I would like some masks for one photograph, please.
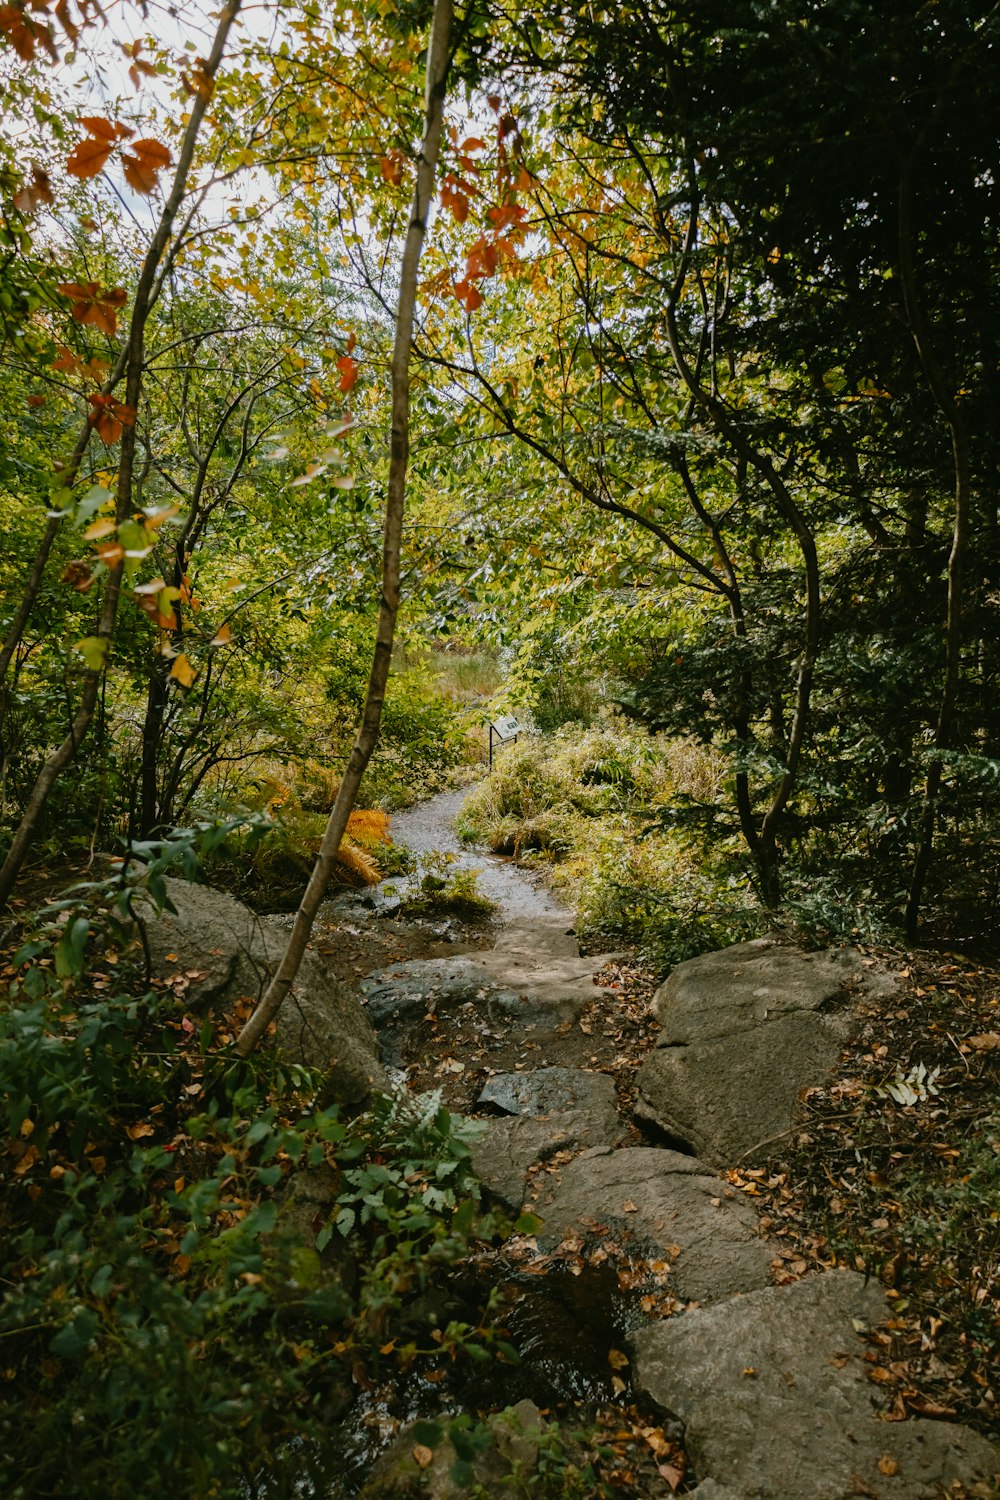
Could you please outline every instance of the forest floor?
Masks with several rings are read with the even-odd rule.
[[[1000,1434],[1000,966],[949,952],[870,948],[865,953],[899,975],[893,999],[862,1004],[855,1033],[825,1087],[805,1091],[796,1125],[787,1135],[722,1175],[756,1202],[763,1232],[780,1247],[771,1268],[779,1285],[836,1265],[861,1271],[883,1283],[893,1303],[893,1317],[868,1354],[873,1397],[888,1422],[914,1415],[969,1424],[997,1443]],[[659,1030],[651,1005],[658,977],[634,957],[622,956],[599,970],[588,1009],[546,1043],[545,1055],[513,1025],[486,1035],[471,1017],[428,1015],[406,1080],[411,1090],[439,1089],[454,1113],[475,1114],[477,1097],[491,1074],[555,1065],[602,1072],[615,1080],[619,1111],[634,1145],[651,1140],[632,1121],[635,1073]],[[312,943],[339,978],[351,985],[395,962],[450,957],[491,947],[496,924],[443,913],[375,915],[340,899],[325,903]],[[663,1434],[646,1411],[607,1403],[594,1412],[599,1472],[610,1493],[643,1496],[687,1489],[683,1452],[674,1442],[664,1462]],[[34,906],[86,872],[48,870],[14,905]]]
[[[805,1091],[794,1130],[722,1175],[756,1202],[763,1232],[780,1245],[771,1268],[777,1285],[835,1266],[864,1271],[886,1287],[894,1316],[868,1354],[873,1399],[888,1422],[912,1415],[969,1423],[995,1442],[1000,1438],[1000,1383],[997,1379],[1000,1303],[1000,968],[951,953],[867,948],[866,955],[900,976],[895,996],[860,1007],[858,1027],[825,1087]],[[514,1025],[485,1031],[473,1013],[427,1014],[410,1053],[407,1083],[412,1090],[440,1089],[449,1110],[474,1115],[480,1092],[491,1075],[556,1065],[611,1075],[630,1144],[649,1144],[652,1136],[632,1121],[635,1073],[660,1030],[651,1006],[658,976],[627,954],[604,966],[596,976],[593,1000],[583,1014],[540,1045]],[[384,918],[358,923],[343,921],[330,906],[315,945],[342,978],[354,982],[397,961],[450,956],[491,946],[496,930],[488,923]],[[612,1493],[662,1495],[664,1475],[679,1494],[685,1490],[683,1453],[673,1448],[664,1466],[661,1429],[650,1425],[650,1413],[609,1404],[595,1413],[604,1452],[598,1469]],[[957,1487],[948,1500],[963,1500]]]

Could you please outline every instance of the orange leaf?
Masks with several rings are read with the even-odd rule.
[[[42,394],[31,394],[26,399],[28,406],[33,407],[40,407],[44,405],[47,398]]]
[[[79,323],[92,326],[112,336],[117,328],[116,311],[125,305],[126,295],[124,288],[103,289],[99,283],[91,281],[83,284],[69,283],[59,284],[57,290],[72,302],[71,315]]]
[[[400,186],[403,180],[403,160],[402,153],[395,149],[387,155],[382,157],[380,161],[380,171],[384,180],[394,186]]]
[[[10,44],[21,59],[27,63],[35,58],[36,43],[40,42],[54,60],[57,56],[51,33],[48,27],[27,19],[22,9],[17,6],[1,6],[0,11],[0,33],[6,36]]]
[[[154,1135],[154,1127],[147,1123],[138,1123],[128,1127],[126,1133],[130,1139],[134,1141]]]
[[[96,393],[88,396],[88,400],[94,409],[91,413],[89,419],[90,424],[102,439],[109,446],[120,438],[123,426],[134,425],[136,413],[134,408],[118,401],[113,396]]]
[[[349,355],[343,355],[336,362],[336,367],[341,373],[341,378],[339,384],[340,393],[347,394],[356,383],[358,368],[357,362]]]
[[[13,202],[18,211],[26,215],[33,214],[41,202],[49,206],[55,201],[49,176],[44,170],[36,166],[33,170],[31,184],[25,183],[15,196]]]
[[[190,688],[194,683],[196,676],[196,672],[186,655],[182,653],[175,658],[169,675],[183,687]]]
[[[214,647],[221,646],[230,643],[232,631],[229,625],[224,623],[219,628],[214,637],[209,644]]]
[[[159,171],[169,166],[173,160],[168,148],[151,137],[134,142],[130,153],[123,154],[122,158],[125,178],[131,187],[138,192],[147,195],[153,191],[157,184]]]
[[[356,346],[356,334],[352,331],[348,338],[347,349],[347,354],[349,355],[353,354],[354,349]]]
[[[477,287],[471,281],[464,280],[455,284],[454,291],[456,296],[465,306],[468,312],[473,312],[482,304],[483,298]]]
[[[82,179],[88,179],[99,174],[111,155],[113,144],[95,137],[88,137],[76,145],[66,164],[68,173]]]
[[[81,559],[76,559],[68,563],[61,576],[61,581],[69,583],[73,588],[82,593],[87,591],[93,585],[94,580],[89,563]]]
[[[81,367],[79,358],[63,345],[58,345],[58,356],[52,363],[51,369],[60,372],[74,373]]]
[[[79,117],[79,122],[90,135],[112,144],[121,138],[131,136],[132,132],[127,126],[117,122],[112,122],[103,117],[95,116]]]
[[[40,1153],[37,1147],[33,1144],[28,1146],[14,1167],[15,1176],[24,1176],[39,1159]]]

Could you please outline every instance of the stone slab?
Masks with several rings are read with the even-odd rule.
[[[846,1500],[858,1494],[874,1500],[931,1500],[953,1483],[988,1483],[1000,1465],[993,1447],[967,1427],[919,1420],[889,1423],[877,1419],[878,1390],[868,1381],[859,1332],[887,1318],[886,1300],[880,1287],[851,1272],[833,1271],[781,1287],[762,1290],[652,1326],[633,1335],[633,1378],[638,1390],[674,1413],[685,1426],[685,1448],[702,1487],[712,1481],[746,1500]]]
[[[586,1232],[596,1221],[633,1237],[638,1244],[658,1250],[673,1262],[673,1293],[682,1300],[715,1301],[767,1285],[771,1253],[756,1233],[757,1219],[753,1206],[697,1159],[673,1151],[642,1147],[611,1150],[605,1147],[589,1150],[561,1170],[557,1183],[545,1186],[532,1208],[544,1221],[544,1241],[574,1232]]]

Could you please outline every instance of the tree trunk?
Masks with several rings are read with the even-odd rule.
[[[435,0],[427,57],[424,134],[402,264],[392,363],[392,414],[382,570],[382,592],[371,672],[361,723],[286,950],[268,988],[237,1040],[238,1050],[245,1055],[251,1052],[282,1004],[294,983],[364,772],[376,743],[390,666],[400,590],[400,559],[406,476],[409,453],[409,373],[419,265],[433,192],[442,131],[452,16],[452,0]]]
[[[946,663],[933,746],[939,751],[951,748],[960,677],[963,616],[963,577],[968,538],[971,497],[971,467],[968,435],[959,404],[951,394],[934,348],[932,334],[919,298],[914,257],[913,198],[913,165],[909,162],[901,174],[899,202],[899,254],[904,303],[918,357],[932,395],[949,429],[954,477],[954,501],[952,539],[947,568]],[[904,916],[905,933],[911,942],[916,936],[925,886],[931,863],[943,766],[939,758],[929,766],[921,811],[916,848]]]
[[[81,699],[68,734],[43,764],[0,873],[0,907],[6,905],[53,785],[76,753],[93,720],[100,682],[115,626],[124,569],[121,562],[109,570],[96,633],[106,644],[103,667],[85,672]],[[145,357],[145,328],[152,306],[156,274],[168,246],[175,219],[185,193],[197,139],[211,94],[208,89],[194,96],[173,182],[141,269],[132,312],[125,355],[126,404],[137,410],[142,391]],[[119,525],[130,517],[132,508],[132,481],[136,444],[135,421],[122,431],[116,499],[116,520]],[[222,59],[230,31],[242,0],[229,0],[219,17],[213,47],[203,71],[209,80],[213,79]]]

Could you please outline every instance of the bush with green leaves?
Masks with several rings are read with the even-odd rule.
[[[78,901],[41,914],[28,941],[11,957],[9,991],[0,1011],[0,1224],[6,1249],[4,1289],[0,1299],[2,1492],[14,1500],[154,1497],[169,1471],[180,1494],[221,1497],[292,1495],[303,1482],[326,1484],[338,1460],[329,1436],[354,1398],[353,1373],[391,1366],[396,1330],[410,1299],[496,1225],[482,1212],[466,1141],[438,1100],[380,1100],[355,1119],[316,1105],[312,1075],[267,1054],[244,1060],[226,1044],[227,1017],[195,1024],[171,990],[144,985],[127,947],[121,886],[85,913]],[[293,1185],[302,1169],[327,1174],[332,1208],[318,1235],[302,1232]],[[444,1338],[452,1358],[491,1357],[486,1332],[454,1324]],[[403,1363],[442,1351],[399,1338]]]

